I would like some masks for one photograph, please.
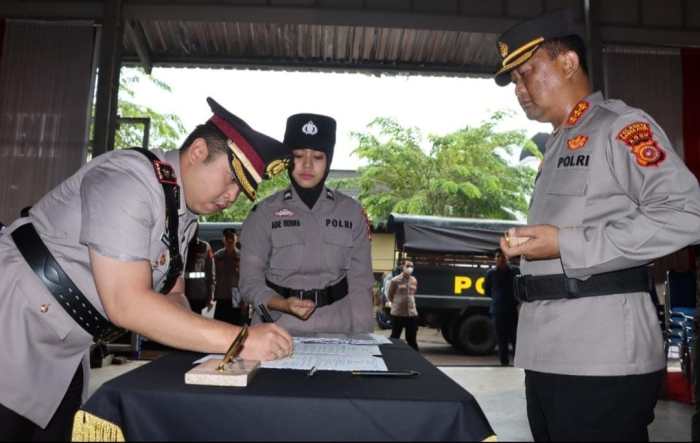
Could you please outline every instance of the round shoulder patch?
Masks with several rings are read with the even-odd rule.
[[[658,166],[666,157],[666,153],[658,144],[654,138],[651,126],[646,122],[636,122],[626,126],[618,133],[617,138],[629,147],[631,153],[634,155],[638,165],[643,167]]]

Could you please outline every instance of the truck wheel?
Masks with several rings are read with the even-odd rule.
[[[460,320],[458,316],[451,316],[441,324],[441,331],[442,335],[446,342],[454,347],[458,347],[458,345],[455,341],[455,338],[458,332],[458,328]]]
[[[455,340],[464,353],[470,355],[487,355],[493,353],[497,342],[494,324],[488,316],[481,314],[472,314],[462,319],[456,332]]]
[[[453,340],[452,337],[452,332],[451,321],[450,321],[443,323],[441,326],[441,332],[443,337],[447,343],[453,346],[455,345]]]

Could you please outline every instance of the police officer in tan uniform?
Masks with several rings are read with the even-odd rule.
[[[413,262],[406,260],[402,265],[402,272],[390,280],[387,299],[391,302],[392,330],[391,338],[400,339],[403,328],[406,328],[406,342],[417,351],[418,347],[417,343],[418,315],[415,298],[418,285],[417,279],[412,275],[414,268]]]
[[[345,333],[370,332],[373,328],[373,319],[371,289],[373,283],[368,222],[359,203],[346,195],[325,187],[325,180],[330,169],[335,141],[336,122],[332,118],[314,114],[296,114],[288,118],[284,141],[293,151],[293,159],[289,166],[289,173],[292,185],[287,189],[273,195],[259,203],[243,224],[241,234],[241,295],[257,309],[253,322],[260,321],[260,306],[264,305],[270,312],[272,319],[292,333],[317,332]]]
[[[500,244],[507,256],[521,256],[521,274],[516,283],[516,293],[521,302],[515,365],[524,368],[528,416],[535,441],[562,440],[607,441],[648,440],[647,426],[651,422],[666,362],[657,313],[649,295],[647,265],[655,259],[700,241],[700,188],[658,124],[647,113],[591,90],[586,69],[585,47],[570,11],[560,11],[519,24],[502,35],[497,42],[503,61],[495,81],[502,86],[513,81],[516,95],[529,119],[551,123],[554,129],[546,144],[545,157],[537,179],[528,216],[528,226],[514,229]]]
[[[119,326],[173,347],[209,353],[224,353],[240,331],[240,327],[204,318],[191,312],[185,298],[181,261],[195,230],[197,214],[210,214],[230,206],[242,190],[251,200],[269,162],[288,153],[281,143],[254,130],[209,98],[214,115],[206,124],[198,126],[189,136],[179,151],[113,151],[95,158],[46,195],[31,209],[29,217],[16,220],[0,238],[0,334],[4,338],[0,351],[0,438],[14,440],[68,440],[73,417],[87,391],[88,351],[93,340],[107,339]],[[291,336],[276,325],[262,325],[251,329],[243,350],[245,358],[266,360],[284,357],[292,351]]]

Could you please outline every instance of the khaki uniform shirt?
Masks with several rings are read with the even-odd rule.
[[[278,324],[292,333],[307,332],[327,332],[340,333],[369,332],[373,330],[373,313],[371,292],[373,281],[368,223],[358,202],[341,193],[325,189],[311,211],[291,188],[273,195],[259,203],[244,222],[241,233],[241,266],[240,287],[243,299],[256,306],[267,303],[275,293],[266,286],[266,278],[274,284],[295,289],[321,289],[334,284],[347,276],[349,292],[344,298],[330,305],[319,307],[305,322],[291,315],[272,310],[271,314]],[[256,313],[254,322],[261,321]]]
[[[541,172],[537,180],[528,217],[528,224],[553,224],[560,228],[559,241],[561,258],[552,260],[521,261],[521,274],[537,275],[565,273],[568,277],[584,280],[592,275],[644,265],[656,259],[700,240],[700,191],[697,181],[674,151],[666,135],[649,115],[618,100],[604,100],[600,93],[595,93],[578,103],[565,124],[551,135],[547,143]],[[610,376],[651,373],[665,367],[661,330],[654,305],[647,293],[628,293],[571,300],[539,301],[522,304],[517,334],[518,344],[515,360],[516,366],[540,372],[575,375]]]
[[[405,277],[403,272],[392,279],[390,284],[389,293],[391,304],[391,315],[402,317],[414,317],[418,315],[415,299],[415,295],[417,290],[417,281],[415,277],[411,276]]]
[[[33,222],[42,239],[66,273],[95,307],[105,316],[90,268],[88,245],[102,255],[125,261],[148,260],[152,267],[153,288],[160,289],[170,262],[165,229],[165,204],[162,186],[157,180],[151,162],[140,153],[132,151],[113,151],[95,158],[47,194],[31,208],[30,217],[16,220],[0,238],[0,336],[4,337],[0,351],[0,403],[42,427],[46,426],[60,403],[79,364],[84,361],[83,401],[87,392],[89,369],[88,353],[92,339],[62,308],[28,266],[17,249],[10,235],[13,230],[29,221]],[[179,219],[180,250],[183,256],[196,227],[196,216],[187,209],[181,192]],[[180,181],[180,172],[178,151],[152,152],[172,165]]]

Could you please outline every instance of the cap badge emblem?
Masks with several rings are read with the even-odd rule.
[[[509,50],[508,46],[505,42],[499,41],[498,44],[499,51],[502,58],[505,58],[508,54]]]
[[[302,132],[307,135],[315,135],[318,133],[318,129],[314,122],[310,120],[302,127]]]

